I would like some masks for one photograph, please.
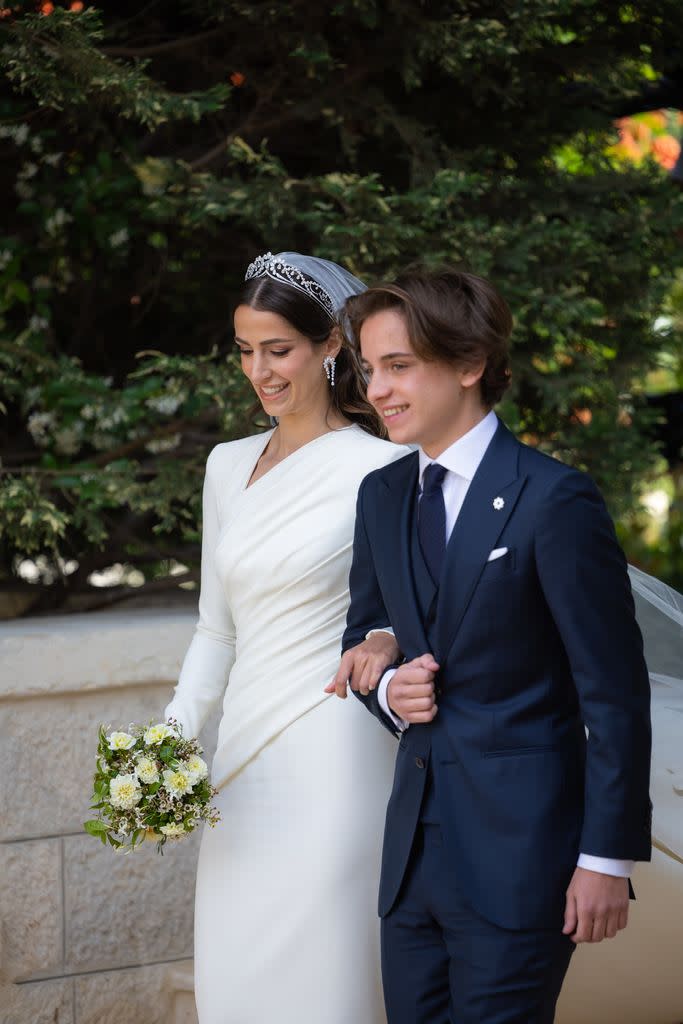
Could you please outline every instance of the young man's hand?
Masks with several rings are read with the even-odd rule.
[[[434,678],[439,666],[431,654],[425,654],[409,662],[402,664],[395,672],[388,685],[387,692],[387,703],[396,716],[411,724],[431,722],[438,710],[435,700]]]
[[[629,901],[628,879],[609,875],[577,867],[567,891],[563,933],[570,936],[574,943],[596,942],[615,937],[618,931],[626,927],[628,919]]]

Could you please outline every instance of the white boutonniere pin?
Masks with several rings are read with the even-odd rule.
[[[503,510],[505,503],[503,497],[498,496],[494,498],[492,503],[495,510]]]

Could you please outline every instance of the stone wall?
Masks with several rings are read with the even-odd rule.
[[[0,626],[0,1024],[119,1024],[124,1021],[158,1024],[173,1018],[174,989],[185,1008],[182,1019],[189,1021],[187,992],[193,942],[193,893],[198,837],[167,846],[162,858],[152,842],[132,854],[117,853],[83,832],[82,824],[88,817],[97,729],[100,722],[123,728],[133,721],[158,720],[168,700],[196,618],[192,612],[137,611],[18,621]],[[215,736],[216,722],[207,729],[207,736]]]
[[[161,858],[152,843],[131,855],[118,854],[84,833],[81,825],[88,816],[97,727],[101,723],[124,727],[131,721],[157,720],[167,702],[192,632],[194,612],[135,611],[0,623],[0,1024],[196,1024],[192,985],[193,892],[198,836],[167,848]],[[661,838],[650,865],[637,865],[634,881],[639,900],[632,906],[630,927],[614,941],[578,949],[557,1011],[559,1024],[683,1024],[682,940],[683,936],[682,743],[683,695],[663,688],[653,688],[655,833]],[[203,746],[211,757],[217,721],[208,724]]]

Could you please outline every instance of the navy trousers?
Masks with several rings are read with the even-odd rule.
[[[418,830],[406,877],[394,909],[382,920],[382,971],[388,1024],[553,1024],[556,1003],[575,944],[558,930],[507,931],[479,917],[468,906],[446,855],[439,825],[422,823]]]

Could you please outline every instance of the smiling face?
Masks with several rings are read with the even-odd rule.
[[[235,341],[240,351],[242,370],[251,383],[267,414],[279,418],[296,415],[316,415],[328,409],[330,403],[329,386],[323,368],[323,360],[327,354],[335,355],[339,345],[332,336],[327,342],[315,344],[279,315],[254,309],[246,305],[239,305],[234,313]]]
[[[486,415],[478,383],[483,370],[483,365],[474,369],[457,367],[442,361],[426,361],[417,356],[412,347],[403,315],[395,309],[385,309],[369,315],[360,328],[361,359],[368,378],[367,398],[376,409],[386,426],[392,441],[398,443],[417,443],[431,458],[435,458],[469,430]]]

